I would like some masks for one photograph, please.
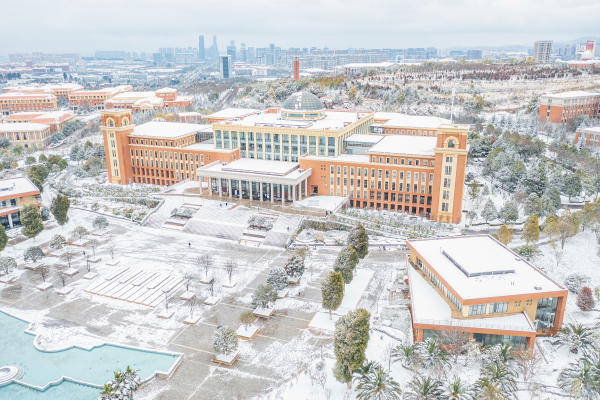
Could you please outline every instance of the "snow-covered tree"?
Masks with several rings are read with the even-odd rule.
[[[532,192],[526,199],[524,203],[524,213],[527,217],[533,215],[539,217],[543,216],[543,211],[542,202],[540,198],[536,192]]]
[[[579,176],[575,174],[567,174],[563,179],[563,191],[568,197],[570,202],[572,197],[580,196],[582,189],[581,180]]]
[[[118,371],[114,373],[115,379],[107,382],[104,386],[103,390],[97,400],[121,400],[132,399],[134,392],[138,389],[141,384],[140,378],[137,374],[137,370],[133,370],[127,365],[126,371],[122,372]]]
[[[36,262],[45,256],[42,250],[37,246],[30,246],[24,253],[24,260],[26,261],[30,261],[34,263]]]
[[[105,229],[108,225],[108,221],[106,217],[102,216],[98,216],[94,219],[93,223],[93,227],[96,229]]]
[[[598,387],[598,381],[600,378],[600,361],[597,353],[588,354],[574,362],[570,363],[567,367],[560,372],[558,379],[558,385],[564,391],[569,394],[570,398],[589,400],[594,400],[599,398],[600,394],[600,390]]]
[[[416,375],[408,384],[408,391],[404,392],[405,399],[412,400],[439,399],[443,392],[442,382],[429,376],[424,376]]]
[[[252,304],[254,307],[258,307],[266,309],[271,307],[275,302],[277,298],[277,292],[272,286],[259,284],[252,296]]]
[[[356,227],[353,227],[348,236],[347,240],[347,244],[353,248],[356,252],[357,256],[362,259],[367,255],[368,251],[368,236],[362,224],[359,223]]]
[[[80,239],[81,239],[87,235],[89,234],[89,232],[85,227],[81,226],[77,226],[72,232],[72,235],[77,238]]]
[[[392,362],[396,362],[400,361],[403,367],[409,369],[420,362],[419,358],[419,354],[417,350],[417,345],[411,343],[398,345],[393,351],[392,354]]]
[[[402,392],[398,383],[394,381],[388,373],[379,364],[375,363],[365,372],[359,375],[356,390],[358,400],[400,400]]]
[[[294,255],[288,259],[284,268],[288,276],[295,279],[301,277],[303,274],[305,269],[304,264],[303,258],[299,255]]]
[[[54,250],[58,250],[63,248],[67,245],[67,241],[66,240],[62,235],[56,234],[51,238],[49,245],[50,248]]]
[[[13,269],[17,268],[17,264],[14,258],[10,257],[0,257],[0,270],[3,274],[8,275]]]
[[[338,381],[347,383],[348,389],[352,389],[352,379],[353,371],[357,370],[362,366],[365,359],[365,353],[369,338],[369,325],[370,314],[364,309],[360,308],[352,311],[338,319],[335,324],[334,341],[334,351],[336,359],[336,369],[347,372],[340,374],[335,374]]]
[[[357,261],[357,256],[355,251],[353,247],[347,246],[342,249],[338,255],[334,263],[334,271],[339,272],[342,274],[345,283],[348,284],[352,281],[353,277],[353,270],[356,265]]]
[[[449,357],[450,355],[448,351],[442,348],[441,344],[438,339],[433,339],[429,338],[417,345],[417,351],[422,365],[425,369],[430,370],[442,371],[444,367],[449,365]]]
[[[440,398],[443,400],[474,400],[473,394],[474,395],[473,391],[467,381],[463,380],[458,376],[454,376],[453,379],[448,382],[443,391]]]
[[[486,221],[486,224],[493,220],[497,218],[498,214],[497,210],[494,203],[491,199],[488,199],[486,203],[484,205],[483,209],[481,213],[481,217]]]
[[[527,219],[524,225],[523,230],[521,237],[526,241],[527,245],[537,242],[539,239],[540,231],[538,219],[536,215],[530,215]]]
[[[579,292],[577,298],[576,305],[583,311],[591,311],[595,306],[595,300],[592,292],[590,288],[585,285]]]
[[[257,318],[253,316],[251,311],[246,311],[242,313],[241,312],[239,319],[240,323],[244,326],[246,331],[249,326],[253,324],[256,319]]]
[[[282,268],[274,268],[270,270],[269,275],[267,279],[267,284],[277,291],[285,289],[288,285],[288,276],[286,275],[286,271]]]
[[[519,218],[519,214],[518,209],[516,205],[513,201],[507,201],[504,205],[500,210],[498,215],[499,219],[503,221],[504,224],[515,221]]]
[[[217,355],[224,355],[226,356],[236,351],[238,347],[238,342],[239,340],[236,331],[232,327],[228,326],[224,326],[217,329],[213,336],[213,347]]]
[[[342,302],[344,289],[344,281],[341,272],[331,271],[323,281],[321,285],[322,297],[322,307],[329,310],[330,318],[332,320],[331,311],[338,309]]]
[[[596,339],[594,330],[579,323],[569,323],[564,325],[554,337],[552,343],[558,347],[567,346],[571,352],[576,354],[580,349],[584,354],[590,351],[596,350]]]
[[[477,389],[477,398],[486,399],[508,399],[512,398],[512,394],[517,390],[516,373],[504,363],[492,363],[487,365],[482,369],[480,377],[475,385]]]

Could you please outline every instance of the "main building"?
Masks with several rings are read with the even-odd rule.
[[[293,202],[312,193],[348,197],[350,207],[377,209],[427,215],[434,220],[456,223],[460,221],[466,163],[468,126],[423,116],[419,126],[418,117],[404,118],[399,114],[377,116],[375,112],[354,110],[327,110],[316,96],[306,92],[299,92],[289,97],[281,108],[262,110],[229,110],[209,119],[213,125],[160,122],[152,122],[137,126],[131,124],[132,117],[129,109],[102,110],[102,123],[109,176],[111,183],[127,184],[131,182],[161,185],[171,185],[184,180],[206,182],[212,195],[267,201]],[[373,126],[394,118],[398,119],[380,134],[372,134]]]

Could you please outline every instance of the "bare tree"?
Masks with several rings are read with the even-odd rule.
[[[196,300],[197,299],[193,298],[189,300],[190,314],[190,318],[193,318],[193,313],[196,306]]]
[[[535,378],[540,371],[542,367],[543,361],[543,357],[540,351],[534,348],[517,354],[516,359],[517,368],[523,381],[527,382]]]
[[[45,281],[46,283],[45,279],[48,277],[49,271],[49,266],[45,265],[43,265],[38,268],[38,273],[42,278],[44,283]]]
[[[165,302],[166,312],[168,315],[169,310],[170,296],[170,292],[164,292]]]
[[[116,243],[114,242],[109,242],[108,246],[108,250],[112,260],[114,263],[114,254],[116,246]]]
[[[66,282],[68,275],[65,274],[64,271],[60,271],[59,276],[60,279],[62,283],[63,289],[66,285]]]
[[[208,274],[209,272],[212,268],[214,264],[214,261],[212,256],[208,253],[204,253],[204,254],[198,257],[197,261],[200,267],[204,269],[205,273],[205,280],[208,281]]]
[[[71,262],[74,256],[73,252],[72,252],[69,248],[65,254],[66,259],[68,264],[69,269],[71,269]]]
[[[393,355],[395,347],[393,343],[389,342],[383,350],[382,353],[382,358],[384,362],[388,364],[388,371],[389,373],[391,369],[391,365],[394,359],[392,355]]]
[[[89,274],[90,271],[91,272],[90,258],[89,255],[86,255],[86,268]]]
[[[96,248],[100,245],[100,242],[96,239],[92,239],[89,244],[92,249],[93,253],[93,257],[95,258],[95,252]]]
[[[232,276],[237,266],[237,262],[231,258],[227,260],[225,264],[225,270],[228,276],[229,280],[229,284],[231,285],[232,281]]]
[[[191,282],[193,279],[193,275],[191,274],[186,274],[185,276],[184,274],[184,279],[185,283],[184,283],[186,288],[186,292],[189,292],[189,286]]]
[[[214,297],[214,296],[215,278],[212,278],[208,283],[208,290],[210,294],[210,297]]]
[[[448,351],[451,353],[454,359],[454,365],[458,362],[459,355],[464,351],[465,347],[469,340],[469,334],[462,329],[457,323],[451,320],[447,324],[440,327],[439,334],[440,343],[448,347]]]

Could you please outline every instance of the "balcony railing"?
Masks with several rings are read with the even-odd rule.
[[[468,320],[458,320],[454,319],[451,321],[447,321],[424,319],[420,319],[416,318],[413,323],[420,324],[435,325],[460,328],[477,328],[486,329],[503,330],[514,331],[535,332],[534,328],[517,325],[491,324],[482,323],[468,322]]]

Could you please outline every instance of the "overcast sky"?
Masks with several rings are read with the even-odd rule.
[[[243,41],[247,46],[266,47],[270,42],[282,47],[379,48],[434,47],[516,45],[532,46],[534,40],[549,39],[560,42],[586,36],[600,36],[600,0],[503,0],[499,1],[453,0],[276,0],[25,0],[17,1],[3,0],[0,6],[2,18],[0,24],[0,54],[19,52],[79,52],[83,55],[93,54],[95,50],[116,50],[156,52],[159,47],[198,47],[197,35],[204,34],[206,48],[212,41],[212,35],[217,35],[219,48],[222,52],[231,39],[239,46]]]

